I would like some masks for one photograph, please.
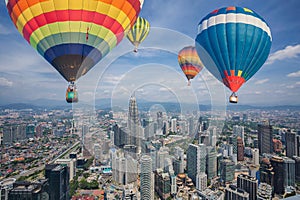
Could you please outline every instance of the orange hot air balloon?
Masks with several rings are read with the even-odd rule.
[[[190,80],[194,78],[203,68],[203,65],[198,55],[195,47],[193,46],[187,46],[180,50],[178,54],[178,62],[183,72],[186,76],[188,80],[188,85],[190,85]]]

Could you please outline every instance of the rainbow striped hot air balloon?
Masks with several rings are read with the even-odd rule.
[[[271,48],[272,38],[270,29],[265,20],[252,10],[240,7],[225,7],[213,11],[201,20],[198,27],[198,34],[195,40],[196,42],[196,48],[198,53],[206,67],[215,77],[226,85],[233,93],[230,98],[230,103],[237,103],[237,97],[235,92],[260,69],[268,57]]]
[[[188,85],[190,85],[190,80],[194,78],[203,68],[203,65],[198,55],[195,47],[191,46],[187,46],[180,50],[178,54],[178,62],[183,72],[186,76],[188,80]]]
[[[69,82],[73,82],[85,74],[117,45],[124,37],[124,33],[130,29],[136,21],[142,5],[143,0],[52,0],[6,0],[8,12],[17,29],[24,38],[35,49]]]
[[[127,35],[128,40],[133,44],[135,48],[134,47],[134,52],[136,52],[138,51],[138,47],[140,44],[140,43],[144,41],[148,35],[150,30],[150,26],[149,22],[145,19],[141,17],[138,17],[134,25],[130,30]]]

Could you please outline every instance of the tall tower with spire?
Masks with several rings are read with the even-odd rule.
[[[142,138],[141,139],[140,133],[141,135],[139,118],[137,102],[135,96],[136,95],[134,95],[130,97],[129,104],[128,122],[128,126],[129,132],[126,139],[127,139],[126,143],[129,145],[134,145],[138,148],[136,149],[140,149],[140,142]]]

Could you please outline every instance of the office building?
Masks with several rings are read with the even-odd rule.
[[[292,130],[288,130],[285,134],[286,148],[286,156],[290,158],[294,157],[292,156],[297,156],[296,153],[297,148],[296,133],[291,131]]]
[[[65,166],[57,164],[47,164],[45,167],[45,176],[48,180],[49,186],[49,199],[52,200],[69,200],[69,171],[67,166]]]
[[[274,173],[273,168],[269,159],[267,158],[263,158],[261,162],[260,169],[260,182],[262,183],[266,183],[273,186],[274,182]]]
[[[24,199],[36,200],[49,199],[49,185],[47,179],[43,179],[35,182],[22,181],[16,182],[14,183],[14,187],[9,193],[9,200],[19,200]]]
[[[187,152],[187,171],[188,177],[190,177],[195,185],[196,185],[197,179],[197,175],[199,175],[206,172],[206,146],[203,144],[196,145],[194,144],[189,144],[189,146]]]
[[[154,198],[154,176],[152,170],[152,160],[150,156],[144,155],[141,158],[140,162],[141,164],[140,183],[140,187],[141,199],[146,200],[153,200]]]
[[[158,195],[161,198],[159,199],[165,200],[169,198],[170,198],[171,194],[171,181],[170,177],[168,173],[164,173],[163,170],[164,169],[159,168],[154,172],[155,182],[155,190]]]
[[[244,161],[244,146],[242,138],[239,136],[237,138],[237,161]]]
[[[0,183],[0,200],[8,200],[9,198],[9,193],[13,188],[13,186],[16,181],[16,179],[14,178],[9,178],[2,180]]]
[[[228,159],[225,159],[220,161],[220,175],[221,181],[227,183],[225,182],[229,182],[233,181],[234,177],[235,167],[235,163],[232,161]]]
[[[295,187],[295,160],[294,160],[290,158],[285,157],[284,160],[284,186],[285,188],[290,187]]]
[[[241,174],[237,176],[237,187],[244,190],[249,193],[249,200],[256,200],[256,196],[258,187],[258,180],[255,178],[247,175]]]
[[[274,180],[273,184],[274,188],[274,192],[277,194],[284,194],[284,170],[283,159],[281,157],[273,156],[270,160],[271,164],[273,168],[274,176]]]
[[[135,159],[128,155],[124,155],[123,152],[120,152],[119,156],[117,153],[112,159],[112,172],[113,176],[112,179],[116,182],[123,185],[126,185],[133,182],[137,180],[138,163]]]
[[[257,195],[257,200],[272,200],[272,186],[268,184],[264,183],[261,183],[258,188]]]
[[[156,168],[164,168],[165,166],[165,160],[170,157],[169,153],[169,149],[166,147],[161,147],[157,153],[156,160],[157,158],[156,163]]]
[[[210,179],[211,179],[217,176],[217,153],[215,148],[213,147],[207,147],[206,150],[207,150],[206,161],[206,170],[207,178]]]
[[[76,160],[74,159],[57,159],[55,162],[55,164],[60,164],[68,167],[69,169],[69,177],[70,181],[73,180],[73,179],[76,175]]]
[[[296,182],[300,182],[300,157],[296,156],[293,156],[293,160],[295,161],[295,180]]]
[[[225,188],[225,200],[249,200],[249,193],[248,193],[242,189],[240,189],[233,185],[230,185]]]
[[[235,125],[233,127],[233,134],[235,137],[239,137],[237,136],[241,137],[243,144],[245,143],[244,131],[244,127],[243,126]]]
[[[264,124],[259,124],[258,127],[258,144],[259,152],[262,156],[265,153],[269,154],[273,152],[273,147],[272,142],[273,138],[272,131],[272,126],[266,123]]]

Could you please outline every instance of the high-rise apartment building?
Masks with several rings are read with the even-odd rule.
[[[237,187],[233,185],[230,185],[225,188],[225,200],[249,200],[249,192],[248,194],[245,190],[237,188]]]
[[[140,181],[140,185],[141,199],[146,200],[153,200],[154,198],[154,176],[152,170],[152,160],[150,156],[144,155],[141,158],[140,162],[141,166]]]
[[[259,152],[262,156],[265,152],[266,153],[268,154],[273,152],[273,145],[272,141],[273,137],[272,132],[272,126],[268,124],[259,124],[258,127],[258,144]]]
[[[258,148],[254,148],[250,150],[252,150],[252,163],[255,165],[259,165],[259,149]]]
[[[272,186],[268,184],[264,183],[261,183],[258,188],[257,195],[257,200],[272,200]]]

